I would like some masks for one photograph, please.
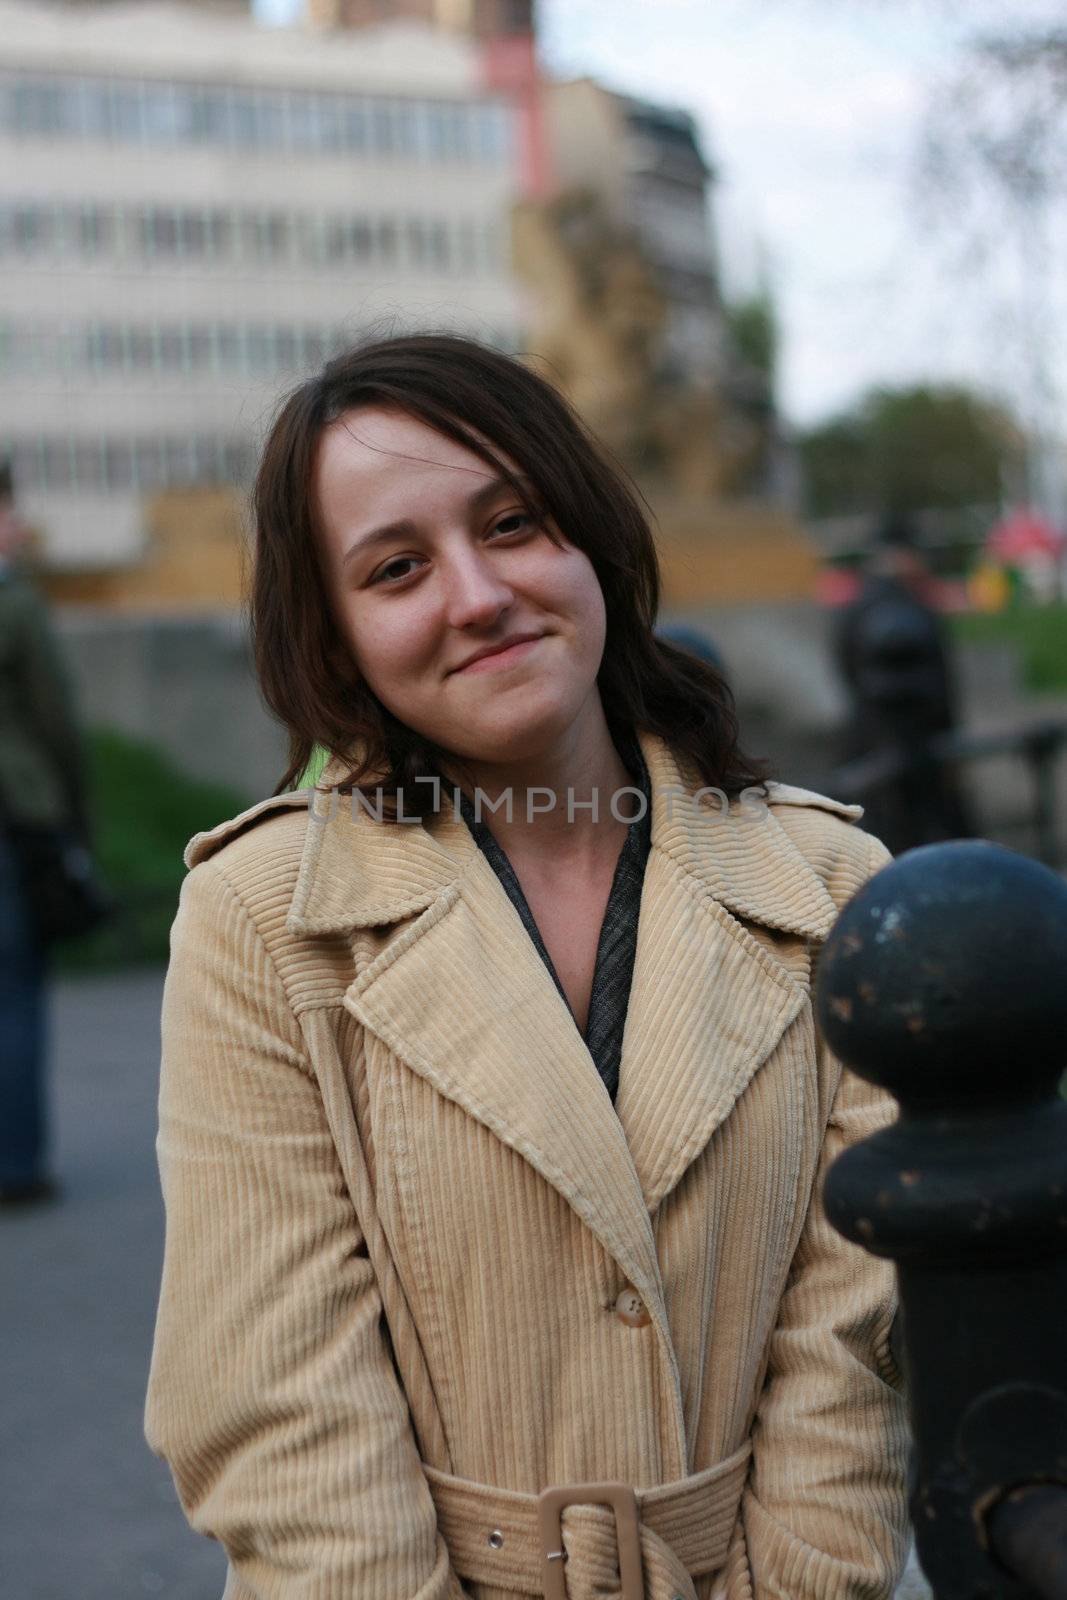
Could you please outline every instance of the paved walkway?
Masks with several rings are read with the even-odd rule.
[[[3,1600],[133,1600],[158,1594],[168,1600],[220,1600],[226,1563],[218,1546],[190,1531],[180,1510],[167,1466],[151,1454],[142,1436],[142,1413],[162,1254],[163,1219],[154,1149],[162,972],[154,970],[114,978],[64,981],[53,990],[53,1091],[56,1167],[65,1191],[57,1204],[0,1216],[0,1272],[4,1310],[0,1322],[0,1365],[4,1389],[0,1429],[0,1561]],[[909,1584],[897,1600],[918,1600],[929,1591]]]
[[[163,1220],[154,1150],[162,973],[154,970],[118,978],[66,981],[55,986],[52,1005],[55,1167],[64,1189],[58,1203],[0,1216],[0,1270],[4,1307],[0,1323],[0,1363],[4,1392],[0,1434],[0,1562],[4,1600],[131,1600],[157,1595],[169,1600],[219,1600],[226,1561],[217,1545],[191,1532],[180,1511],[167,1465],[152,1455],[142,1436],[143,1405],[162,1254]]]

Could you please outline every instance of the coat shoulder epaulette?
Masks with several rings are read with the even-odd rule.
[[[270,818],[287,812],[307,810],[313,790],[308,788],[288,792],[259,801],[234,817],[219,824],[213,828],[196,833],[188,842],[183,853],[183,860],[189,869],[216,853],[231,841]]]
[[[778,782],[767,781],[768,805],[782,805],[814,808],[841,816],[851,822],[859,822],[865,811],[861,805],[847,803],[808,789]]]

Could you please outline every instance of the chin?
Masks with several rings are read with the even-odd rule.
[[[502,705],[498,715],[489,714],[482,718],[472,717],[463,727],[438,742],[462,759],[492,764],[522,762],[551,751],[572,724],[577,713],[570,707],[564,708],[557,704],[524,710],[513,709],[508,715]]]

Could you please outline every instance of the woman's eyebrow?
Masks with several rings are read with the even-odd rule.
[[[418,531],[416,523],[411,518],[402,518],[376,528],[358,536],[349,546],[343,555],[341,564],[343,568],[355,556],[368,548],[399,538],[415,537]],[[467,511],[476,512],[493,499],[503,490],[513,489],[516,483],[527,493],[532,492],[528,478],[517,474],[513,481],[501,476],[495,476],[471,493],[467,501]]]

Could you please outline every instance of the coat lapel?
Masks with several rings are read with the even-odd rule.
[[[571,1016],[488,862],[478,851],[459,881],[402,936],[403,949],[392,946],[350,987],[344,1004],[406,1063],[522,1155],[566,1199],[643,1294],[658,1294],[659,1277],[652,1231],[620,1119]]]
[[[704,1146],[803,1005],[806,993],[744,926],[741,918],[812,936],[824,935],[837,913],[827,890],[766,807],[721,816],[716,805],[694,803],[695,775],[683,773],[660,738],[640,735],[653,789],[652,846],[644,883],[633,984],[614,1107],[580,1034],[498,880],[462,822],[449,809],[423,827],[373,822],[341,797],[334,815],[318,792],[287,924],[291,932],[315,934],[396,923],[396,933],[347,989],[344,1006],[400,1059],[529,1161],[578,1213],[642,1295],[665,1335],[667,1330],[651,1214]],[[331,763],[318,787],[328,791],[339,770]]]
[[[663,743],[641,738],[654,792],[652,850],[647,866],[616,1106],[649,1214],[653,1213],[705,1147],[751,1079],[805,1005],[806,991],[747,929],[746,921],[815,938],[826,934],[837,912],[829,893],[765,805],[735,805],[724,815],[714,797],[706,807],[692,802],[700,780],[682,775]]]

